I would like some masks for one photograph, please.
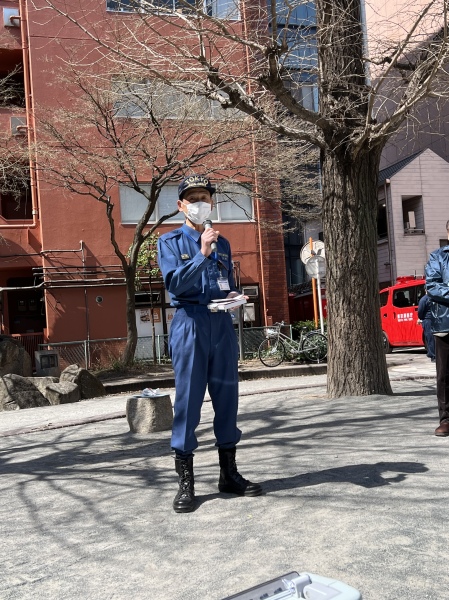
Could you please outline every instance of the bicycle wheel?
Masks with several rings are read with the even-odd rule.
[[[309,361],[318,363],[324,361],[327,355],[327,338],[322,333],[312,332],[306,335],[302,343],[302,350],[305,356]]]
[[[277,366],[283,362],[285,355],[285,350],[283,345],[281,341],[276,338],[272,339],[268,338],[261,343],[259,347],[258,354],[260,360],[265,366],[269,367],[273,367]]]

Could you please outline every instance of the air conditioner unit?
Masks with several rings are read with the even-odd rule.
[[[61,371],[60,368],[59,354],[57,350],[41,350],[39,351],[35,351],[36,375],[40,377],[48,376],[52,376],[59,377]]]
[[[22,117],[10,117],[11,134],[14,136],[26,135],[27,131],[26,119]]]
[[[408,211],[408,216],[409,228],[412,229],[416,228],[416,224],[415,213],[414,211]]]
[[[252,286],[242,286],[242,293],[252,299],[254,298],[258,298],[259,296],[259,287],[256,285]]]
[[[20,17],[18,8],[3,8],[3,23],[4,27],[20,27]]]

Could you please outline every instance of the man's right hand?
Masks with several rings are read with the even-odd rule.
[[[219,232],[220,231],[216,231],[212,228],[207,228],[209,229],[205,229],[201,235],[201,252],[206,258],[212,253],[211,244],[212,242],[216,242],[218,238]]]

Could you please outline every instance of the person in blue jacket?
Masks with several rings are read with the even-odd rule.
[[[431,323],[431,302],[426,292],[424,294],[419,301],[418,306],[418,323],[422,323],[421,324],[423,328],[426,341],[427,349],[427,356],[432,360],[430,361],[435,362],[435,345],[434,336],[432,332]]]
[[[436,371],[437,395],[440,424],[435,430],[435,436],[449,436],[449,430],[449,244],[432,252],[425,268],[427,293],[431,301],[431,326],[435,339]],[[445,226],[449,237],[449,220]]]
[[[207,386],[215,413],[213,425],[220,466],[219,491],[241,495],[256,496],[262,492],[261,486],[244,479],[236,469],[236,446],[242,434],[237,425],[238,397],[238,344],[230,313],[226,311],[211,312],[207,305],[213,300],[239,295],[234,282],[230,243],[212,227],[204,228],[203,224],[210,216],[213,206],[212,194],[216,193],[208,178],[201,175],[191,175],[181,182],[178,189],[178,209],[185,214],[185,225],[159,237],[158,244],[158,260],[166,288],[176,311],[170,327],[169,347],[175,376],[176,391],[171,446],[175,453],[175,468],[178,475],[179,488],[173,502],[174,512],[189,512],[195,509],[193,454],[198,445],[195,431],[200,421],[201,409]],[[211,248],[216,245],[216,252]]]

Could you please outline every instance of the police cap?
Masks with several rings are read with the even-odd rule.
[[[207,177],[200,175],[190,175],[181,182],[178,187],[178,197],[182,200],[183,195],[188,189],[195,188],[204,188],[209,191],[211,195],[215,193],[216,188],[212,186],[210,181]]]

